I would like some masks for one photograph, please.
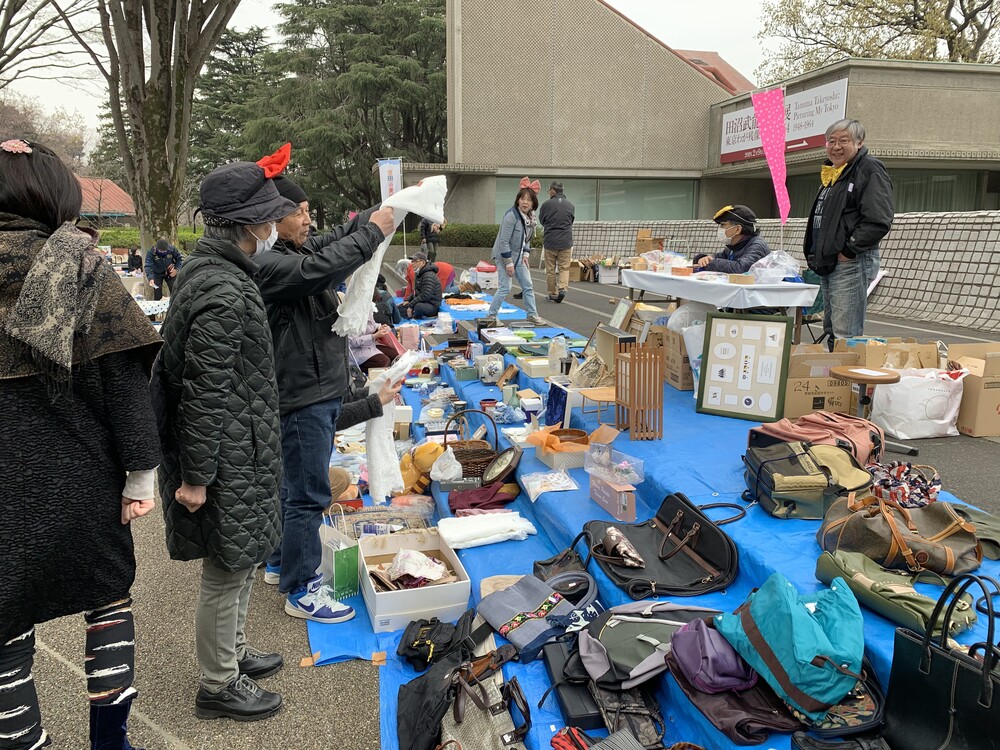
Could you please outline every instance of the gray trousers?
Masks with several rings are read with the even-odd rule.
[[[245,628],[248,605],[256,571],[255,567],[235,572],[226,572],[206,558],[203,562],[200,593],[196,614],[196,646],[197,656],[202,673],[202,685],[208,692],[217,693],[223,690],[239,677],[238,660],[245,656]]]

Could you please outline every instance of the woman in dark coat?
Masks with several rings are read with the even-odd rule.
[[[413,295],[402,303],[406,318],[421,318],[436,317],[439,312],[443,297],[441,281],[438,276],[438,270],[436,264],[428,262],[426,254],[419,252],[413,255],[411,266],[415,274],[415,286]]]
[[[280,654],[263,654],[245,643],[247,608],[256,569],[280,544],[279,486],[281,469],[280,428],[272,339],[261,294],[252,277],[256,270],[251,255],[268,250],[278,238],[275,222],[299,209],[296,203],[281,197],[261,166],[247,162],[236,162],[217,168],[202,181],[200,209],[207,228],[181,271],[162,330],[164,346],[154,369],[152,387],[163,452],[159,483],[167,530],[167,547],[173,560],[202,560],[202,573],[195,627],[196,650],[203,678],[194,703],[198,718],[228,717],[243,721],[267,718],[281,709],[281,695],[262,689],[255,681],[276,673],[284,663]]]
[[[18,139],[0,142],[0,415],[0,483],[3,511],[0,515],[0,545],[5,563],[0,566],[0,748],[36,748],[50,744],[42,723],[33,679],[34,625],[64,615],[84,613],[92,749],[130,750],[125,725],[133,698],[134,630],[130,593],[136,570],[130,521],[153,508],[153,471],[160,459],[148,389],[149,367],[160,344],[158,335],[95,247],[97,238],[74,227],[81,205],[81,191],[73,173],[46,147]]]

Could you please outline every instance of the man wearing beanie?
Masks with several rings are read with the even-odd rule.
[[[770,247],[760,235],[755,213],[749,207],[742,205],[730,205],[722,208],[714,215],[713,220],[718,226],[717,233],[719,242],[724,245],[724,249],[714,255],[695,255],[694,262],[696,271],[710,271],[740,274],[748,272],[752,265],[770,253]]]
[[[279,590],[287,595],[284,611],[294,617],[329,623],[341,622],[354,617],[354,609],[333,599],[332,593],[316,573],[321,561],[319,530],[323,513],[331,501],[329,466],[336,424],[343,397],[350,389],[346,339],[332,332],[338,309],[337,287],[369,259],[395,227],[392,210],[370,208],[328,233],[311,236],[308,195],[291,180],[278,174],[273,182],[280,195],[296,203],[299,209],[277,223],[278,240],[271,249],[255,258],[258,284],[265,304],[274,345],[282,439],[283,477],[281,491],[283,523],[282,545],[268,561],[264,581],[279,584]],[[289,144],[257,163],[282,172],[291,152]]]

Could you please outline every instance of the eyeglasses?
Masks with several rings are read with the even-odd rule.
[[[850,145],[856,143],[853,139],[849,137],[837,139],[828,139],[826,143],[829,146],[837,146],[835,145],[845,146]]]

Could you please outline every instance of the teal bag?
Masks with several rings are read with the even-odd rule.
[[[841,701],[863,677],[860,673],[864,651],[863,620],[859,605],[853,593],[842,578],[834,578],[831,587],[807,596],[800,595],[793,585],[779,573],[775,573],[733,613],[715,616],[715,626],[736,650],[768,683],[786,703],[816,722],[822,721],[829,709]]]

